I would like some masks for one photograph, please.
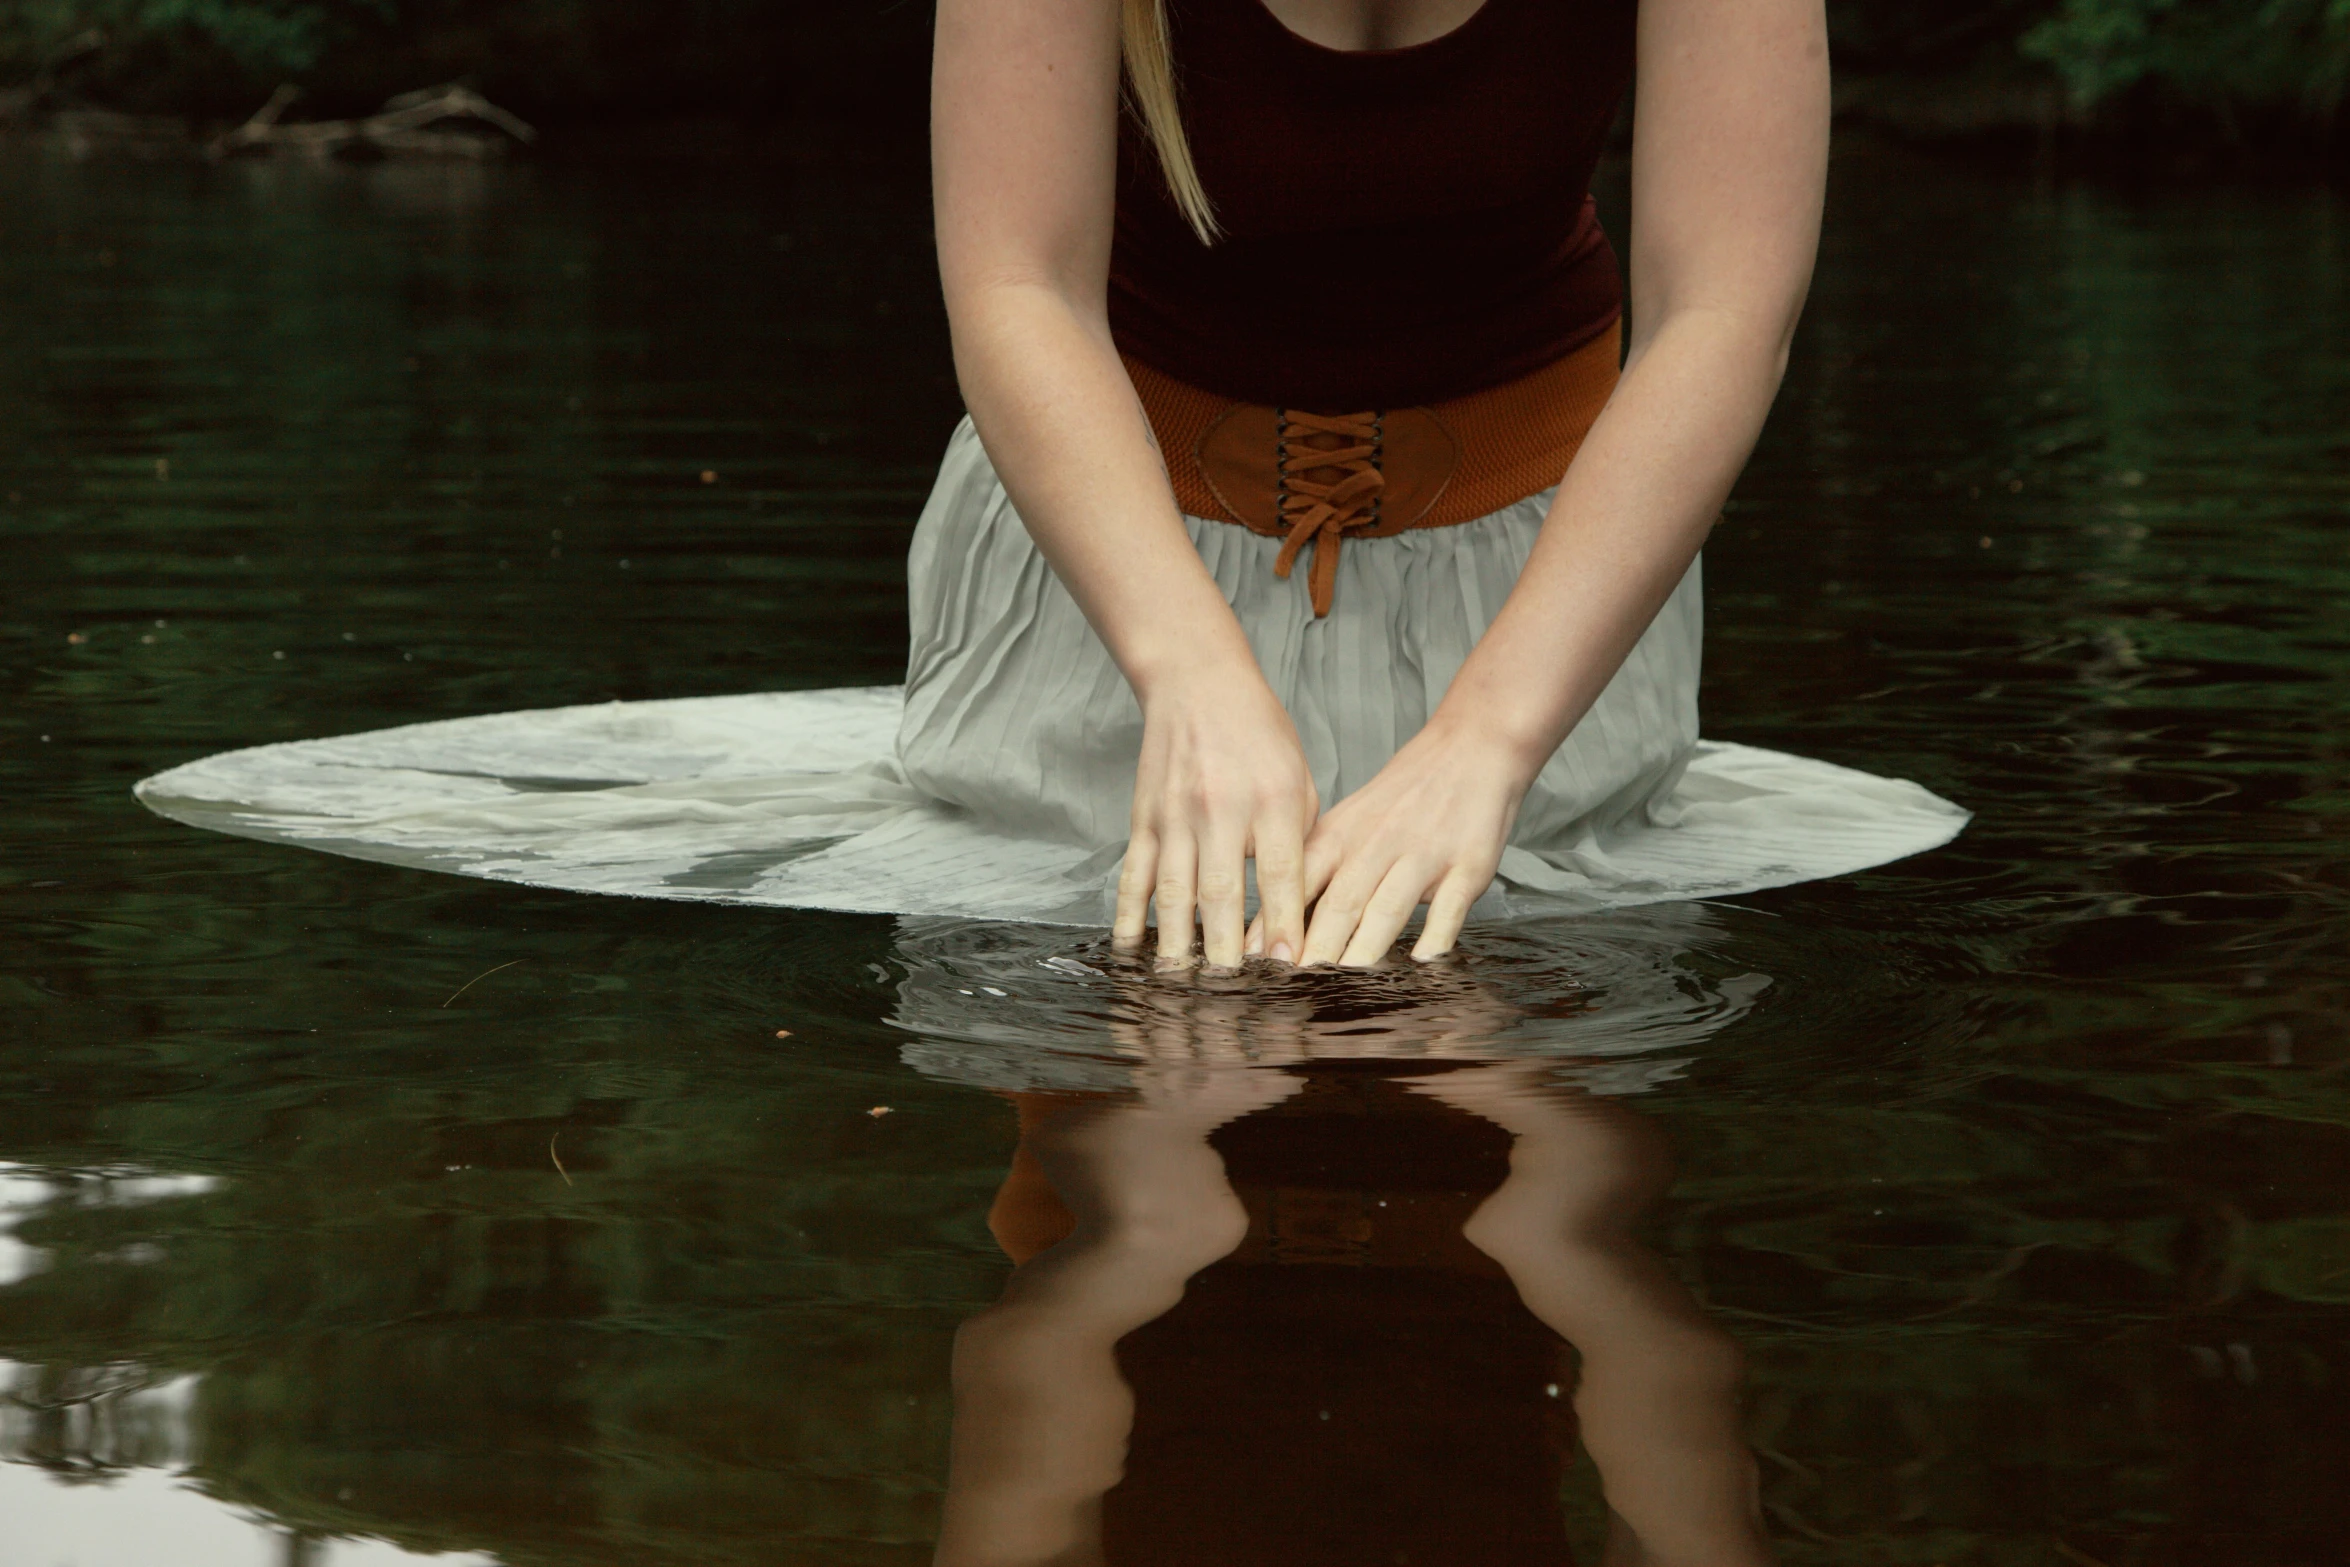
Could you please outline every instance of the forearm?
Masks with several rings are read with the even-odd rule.
[[[1582,1127],[1522,1131],[1512,1151],[1510,1177],[1471,1221],[1472,1240],[1500,1260],[1530,1311],[1575,1346],[1582,1363],[1574,1400],[1583,1444],[1599,1470],[1608,1506],[1624,1526],[1606,1561],[1649,1567],[1763,1567],[1770,1557],[1755,1514],[1753,1460],[1739,1433],[1742,1360],[1733,1341],[1705,1316],[1663,1262],[1632,1237],[1630,1211],[1614,1211],[1644,1180],[1609,1179],[1609,1155]]]
[[[989,284],[952,299],[956,361],[965,399],[991,459],[1032,536],[1139,695],[1165,680],[1255,668],[1239,624],[1188,537],[1147,421],[1098,311],[1085,309],[1047,281]]]
[[[1780,381],[1815,259],[1825,187],[1831,103],[1825,25],[1819,0],[1644,0],[1640,8],[1630,261],[1633,345],[1622,381],[1566,474],[1519,586],[1461,673],[1439,717],[1501,741],[1522,777],[1530,777],[1589,709],[1692,562],[1761,429]]]
[[[1120,1477],[1133,1410],[1132,1394],[1120,1376],[1113,1351],[1117,1339],[1167,1310],[1180,1295],[1182,1282],[1128,1245],[1076,1242],[1052,1249],[1015,1276],[1038,1272],[1022,1293],[966,1322],[956,1337],[952,1371],[955,1411],[947,1492],[937,1557],[938,1567],[990,1567],[1098,1560],[1099,1500]]]
[[[1669,315],[1638,343],[1608,407],[1592,429],[1562,482],[1519,582],[1433,716],[1432,727],[1473,732],[1504,748],[1529,779],[1589,709],[1686,572],[1705,539],[1764,422],[1785,364],[1785,315],[1769,309],[1688,308]]]
[[[1018,1268],[998,1304],[966,1322],[956,1336],[953,1365],[956,1414],[938,1559],[941,1567],[1002,1567],[1099,1560],[1099,1499],[1120,1477],[1134,1404],[1113,1355],[1118,1340],[1173,1307],[1191,1275],[1232,1250],[1245,1230],[1245,1217],[1201,1128],[1128,1109],[1102,1114],[1080,1111],[1037,1130],[1034,1147],[1079,1222],[1073,1235]]]

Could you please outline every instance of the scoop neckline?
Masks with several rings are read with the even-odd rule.
[[[1340,61],[1400,62],[1417,58],[1449,48],[1480,29],[1494,13],[1502,9],[1511,0],[1484,0],[1474,12],[1450,29],[1430,39],[1398,48],[1357,50],[1336,48],[1303,36],[1275,14],[1265,0],[1241,0],[1245,8],[1260,17],[1273,31],[1308,53]]]

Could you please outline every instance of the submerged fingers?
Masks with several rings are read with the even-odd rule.
[[[1158,926],[1157,958],[1162,967],[1187,962],[1192,955],[1199,866],[1198,846],[1188,834],[1170,834],[1161,847],[1153,890]]]
[[[1251,949],[1281,962],[1296,962],[1305,944],[1305,855],[1303,831],[1295,822],[1277,819],[1259,822],[1253,837],[1259,907],[1256,930],[1252,934]]]
[[[1131,837],[1121,869],[1117,890],[1113,929],[1113,944],[1119,951],[1132,951],[1139,948],[1146,934],[1158,863],[1158,845],[1155,835],[1147,831],[1138,831]]]
[[[1244,843],[1237,837],[1226,840],[1220,834],[1203,842],[1197,868],[1196,893],[1206,963],[1221,967],[1237,967],[1241,961],[1245,929],[1245,872]]]
[[[1344,957],[1371,897],[1379,885],[1386,868],[1357,859],[1341,865],[1316,900],[1306,935],[1301,962],[1307,964],[1337,963]]]
[[[1441,872],[1419,857],[1352,851],[1334,834],[1307,835],[1302,826],[1276,814],[1254,823],[1245,838],[1139,831],[1131,842],[1118,886],[1114,939],[1120,950],[1136,951],[1146,938],[1153,908],[1158,928],[1156,955],[1161,967],[1187,965],[1196,956],[1214,967],[1235,967],[1252,955],[1293,963],[1368,966],[1387,956],[1426,898],[1429,914],[1411,956],[1430,959],[1451,950],[1482,886],[1456,866]],[[1253,920],[1247,910],[1248,870],[1253,862],[1259,902]]]
[[[1354,931],[1338,961],[1347,966],[1360,967],[1375,964],[1390,951],[1417,908],[1429,878],[1425,867],[1406,859],[1391,866],[1365,904]]]
[[[1429,901],[1429,909],[1421,934],[1412,951],[1414,960],[1429,960],[1449,952],[1456,943],[1470,907],[1485,887],[1456,867],[1439,885]]]

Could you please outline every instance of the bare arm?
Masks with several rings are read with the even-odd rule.
[[[1371,962],[1388,948],[1420,900],[1431,907],[1415,956],[1431,956],[1451,946],[1468,905],[1489,883],[1524,789],[1604,688],[1694,559],[1759,433],[1781,378],[1813,265],[1824,189],[1829,115],[1827,49],[1820,0],[1641,0],[1630,263],[1632,337],[1624,376],[1566,475],[1518,585],[1423,730],[1371,784],[1324,815],[1309,846],[1308,893],[1322,893],[1306,948],[1307,961]]]
[[[1256,854],[1272,940],[1302,947],[1301,843],[1318,804],[1292,727],[1259,671],[1241,628],[1189,540],[1145,418],[1110,337],[1105,298],[1115,196],[1119,66],[1118,0],[939,0],[933,80],[933,156],[940,261],[961,388],[983,442],[1031,534],[1107,646],[1144,706],[1145,738],[1117,934],[1128,946],[1140,942],[1148,900],[1158,897],[1163,955],[1187,953],[1197,900],[1210,960],[1231,965],[1241,957],[1244,858]]]
[[[1493,1121],[1515,1135],[1508,1177],[1469,1220],[1465,1235],[1504,1267],[1529,1310],[1574,1345],[1582,1362],[1574,1399],[1583,1441],[1601,1475],[1612,1530],[1600,1567],[1770,1567],[1773,1558],[1760,1520],[1755,1464],[1739,1430],[1743,1363],[1736,1347],[1635,1232],[1641,1218],[1670,1183],[1670,1155],[1655,1125],[1621,1104],[1547,1084],[1543,1067],[1514,1064],[1465,1070],[1417,1082],[1417,1090]]]
[[[1072,1112],[1031,1140],[1079,1222],[1075,1233],[1016,1270],[1000,1302],[966,1322],[956,1336],[952,1370],[955,1404],[949,1479],[936,1562],[941,1567],[1071,1567],[1100,1561],[1100,1499],[1121,1477],[1134,1404],[1112,1352],[1119,1338],[1168,1311],[1181,1297],[1186,1279],[1236,1246],[1246,1225],[1217,1157],[1201,1136],[1139,1119],[1136,1111]]]
[[[1207,1136],[1221,1123],[1287,1098],[1303,1084],[1283,1074],[1221,1069],[1201,1073],[1176,1068],[1141,1073],[1143,1100],[1130,1106],[1072,1108],[1034,1128],[1028,1142],[1077,1223],[1071,1235],[1015,1270],[999,1303],[964,1323],[956,1338],[952,1372],[955,1406],[948,1486],[936,1559],[937,1567],[1088,1567],[1101,1561],[1101,1496],[1121,1479],[1134,1402],[1113,1355],[1117,1340],[1175,1306],[1190,1276],[1231,1252],[1244,1238],[1248,1219]]]

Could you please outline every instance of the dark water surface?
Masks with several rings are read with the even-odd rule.
[[[1783,404],[1709,554],[1708,732],[1914,778],[1980,813],[1955,846],[1869,875],[1737,900],[1477,936],[1448,971],[1183,983],[1128,972],[1072,933],[591,899],[408,872],[192,832],[142,814],[135,779],[221,748],[520,706],[894,680],[901,664],[900,552],[955,405],[917,188],[797,170],[139,168],[0,156],[0,909],[0,1358],[0,1565],[372,1563],[424,1551],[519,1565],[925,1562],[946,1502],[954,1331],[1004,1293],[1010,1261],[1081,1224],[963,1337],[955,1528],[971,1560],[1161,1562],[1593,1562],[1608,1527],[1598,1481],[1656,1549],[1735,1563],[1744,1435],[1784,1562],[2322,1567],[2350,1549],[2350,214],[2324,193],[2078,190],[1859,151],[1841,159],[1820,281]]]

